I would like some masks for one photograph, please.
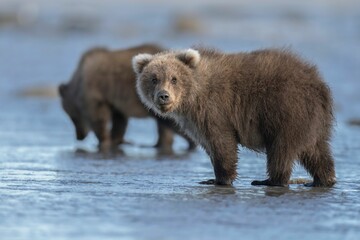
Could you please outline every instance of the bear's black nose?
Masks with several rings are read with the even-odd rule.
[[[162,104],[166,104],[170,102],[170,96],[168,92],[164,90],[160,90],[162,91],[159,91],[157,95],[159,103]]]

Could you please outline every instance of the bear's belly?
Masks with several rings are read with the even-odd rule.
[[[123,114],[128,117],[141,118],[145,118],[150,116],[150,114],[148,110],[139,102],[135,100],[136,101],[126,100],[121,99],[117,101],[116,101],[114,105],[115,105],[115,108]]]
[[[127,116],[137,118],[145,118],[150,116],[149,112],[146,109],[142,108],[126,108],[128,109],[124,109],[124,112]]]
[[[241,145],[252,150],[260,152],[264,152],[265,150],[265,146],[263,138],[259,130],[255,129],[247,129],[249,130],[244,130],[242,131],[237,133],[238,135],[238,140]]]

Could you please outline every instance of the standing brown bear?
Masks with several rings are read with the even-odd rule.
[[[73,76],[69,83],[59,85],[59,91],[62,102],[62,106],[71,119],[75,127],[77,139],[81,140],[85,138],[89,130],[93,130],[99,142],[99,149],[105,152],[118,145],[124,142],[124,136],[129,118],[134,117],[136,118],[155,117],[155,115],[147,110],[140,101],[136,93],[136,82],[135,75],[132,69],[131,62],[132,57],[137,54],[142,52],[154,54],[164,50],[156,45],[146,44],[127,49],[115,51],[110,51],[104,48],[94,48],[84,53]],[[179,133],[179,129],[176,125],[173,120],[167,120],[156,117],[159,136],[157,144],[155,146],[166,152],[171,151],[173,140],[173,131]],[[189,145],[189,149],[193,149],[196,145],[187,137]],[[112,125],[111,130],[108,129],[110,122]]]
[[[261,181],[253,181],[252,185],[287,186],[290,178],[295,159],[298,159],[313,178],[313,182],[306,186],[329,187],[335,183],[334,162],[329,144],[333,120],[333,103],[330,91],[319,75],[315,66],[306,62],[287,50],[268,49],[246,53],[226,54],[212,50],[202,49],[196,50],[190,49],[181,51],[169,51],[156,54],[139,54],[133,58],[133,67],[137,75],[137,90],[143,103],[161,116],[173,119],[180,125],[182,129],[205,149],[211,159],[215,174],[215,179],[201,182],[205,184],[231,185],[237,176],[237,147],[238,143],[252,150],[265,152],[267,156],[267,167],[268,179]]]

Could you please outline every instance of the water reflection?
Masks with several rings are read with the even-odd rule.
[[[2,0],[0,5],[0,86],[1,109],[0,122],[0,230],[2,239],[48,239],[54,237],[60,239],[193,239],[258,239],[274,238],[281,239],[357,239],[360,234],[359,221],[360,197],[359,163],[360,147],[359,120],[360,114],[359,81],[359,0],[298,2],[282,1],[262,2],[261,7],[257,1],[209,1],[203,6],[197,1],[171,2],[159,1],[148,3],[139,8],[140,1],[88,1],[85,7],[73,5],[71,0],[48,1],[36,0]],[[121,146],[116,152],[106,155],[96,152],[95,140],[84,143],[88,148],[75,148],[73,129],[60,107],[54,88],[70,75],[82,52],[89,47],[104,45],[111,48],[127,47],[145,41],[154,41],[169,47],[184,48],[200,42],[230,52],[277,46],[290,45],[302,55],[318,65],[321,72],[333,91],[336,104],[337,124],[332,144],[336,162],[338,182],[333,188],[309,188],[293,183],[287,188],[250,186],[251,180],[265,175],[264,158],[240,152],[239,178],[232,187],[206,186],[196,183],[213,176],[210,159],[198,150],[188,153],[176,142],[174,152],[158,152],[154,149],[135,145]],[[129,127],[128,138],[136,143],[140,139],[149,145],[156,140],[150,132],[142,131],[149,128],[148,124],[137,123]],[[306,176],[303,172],[292,176]]]

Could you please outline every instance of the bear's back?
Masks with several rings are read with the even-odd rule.
[[[82,75],[84,92],[87,98],[95,98],[108,103],[129,117],[144,117],[148,115],[148,112],[141,103],[137,95],[135,86],[136,84],[135,74],[132,69],[131,60],[133,56],[139,53],[144,52],[152,54],[156,53],[162,50],[160,47],[150,44],[146,44],[131,48],[113,51],[96,51],[88,55],[84,62],[82,69]]]

